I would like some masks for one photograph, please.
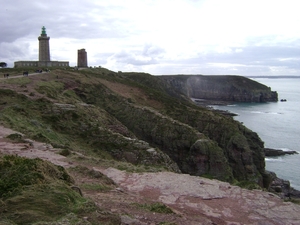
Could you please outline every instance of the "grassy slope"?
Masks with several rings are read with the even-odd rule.
[[[182,156],[189,156],[190,147],[199,137],[213,140],[223,149],[226,159],[233,148],[228,145],[233,136],[245,136],[240,133],[246,130],[242,125],[237,123],[230,118],[215,114],[208,110],[194,105],[184,97],[177,95],[159,79],[148,74],[130,73],[115,73],[103,68],[78,71],[64,70],[55,70],[48,74],[37,75],[34,79],[28,78],[9,79],[3,81],[11,89],[15,90],[24,95],[18,95],[12,92],[8,94],[6,89],[1,92],[3,110],[0,119],[6,124],[38,140],[49,142],[55,146],[61,147],[107,159],[116,159],[126,161],[135,164],[154,165],[160,168],[174,169],[174,165],[163,154],[151,161],[152,155],[146,151],[150,146],[141,147],[141,144],[136,137],[145,141],[167,153],[180,167],[185,172],[191,171],[189,158],[182,162]],[[257,161],[262,161],[263,157],[260,153],[261,141],[249,131],[248,137],[240,139],[245,144],[239,143],[239,151],[245,151],[251,154],[251,148],[257,149]],[[230,166],[234,168],[233,172],[234,178],[241,180],[249,178],[248,171],[238,174],[240,165],[235,168],[239,155],[234,155],[227,159]],[[218,179],[230,179],[230,171],[226,174],[219,174]],[[264,169],[264,164],[257,168],[261,173]],[[71,108],[60,104],[72,104]],[[253,164],[251,160],[243,164]],[[252,172],[257,173],[255,167]],[[255,146],[249,146],[252,142]],[[29,98],[24,97],[25,93]]]
[[[128,73],[116,73],[103,68],[76,71],[68,70],[54,70],[50,73],[12,79],[0,80],[0,119],[1,123],[23,133],[30,138],[49,143],[56,147],[62,148],[65,154],[73,160],[84,160],[73,153],[78,152],[92,158],[89,162],[131,171],[160,171],[165,170],[178,171],[177,164],[182,171],[197,175],[204,175],[230,181],[234,180],[256,182],[261,182],[261,176],[264,172],[264,163],[261,149],[263,145],[257,135],[232,119],[194,105],[184,96],[173,91],[159,79],[148,74]],[[198,154],[208,156],[205,168],[199,168],[199,162],[195,160]],[[156,155],[146,151],[152,147],[156,148]],[[247,161],[239,161],[243,156]],[[195,143],[199,139],[206,141]]]
[[[20,224],[24,225],[38,222],[38,224],[51,224],[58,220],[64,220],[73,224],[99,224],[100,221],[109,219],[117,223],[119,217],[110,215],[102,217],[98,215],[97,210],[101,210],[92,201],[81,196],[78,192],[71,188],[73,180],[64,168],[60,167],[39,159],[28,159],[15,156],[4,156],[0,158],[0,224]],[[90,223],[88,223],[81,219],[83,217],[89,217]]]

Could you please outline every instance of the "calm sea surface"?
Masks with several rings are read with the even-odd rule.
[[[258,78],[253,80],[255,80],[270,87],[273,91],[277,91],[279,100],[282,99],[286,99],[286,102],[266,103],[242,103],[225,106],[219,106],[213,107],[219,109],[231,111],[239,115],[234,118],[241,122],[250,129],[257,133],[264,142],[266,147],[270,148],[288,150],[294,150],[300,152],[300,78]],[[281,157],[273,157],[266,158],[266,169],[275,172],[279,178],[288,180],[291,182],[291,186],[300,191],[300,154],[295,155],[289,155]]]

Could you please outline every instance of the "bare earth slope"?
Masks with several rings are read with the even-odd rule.
[[[233,186],[227,183],[209,179],[182,174],[178,174],[169,172],[149,173],[127,173],[113,168],[109,168],[91,166],[92,170],[99,171],[104,174],[115,182],[116,188],[108,192],[96,191],[83,191],[83,195],[92,199],[101,208],[114,214],[119,215],[123,224],[233,224],[274,224],[278,225],[287,224],[300,224],[300,206],[289,202],[283,202],[279,197],[267,192],[256,190],[248,190]],[[38,157],[56,164],[67,168],[71,166],[78,165],[78,162],[73,162],[61,155],[57,154],[58,149],[54,149],[51,145],[29,140],[28,143],[13,143],[4,137],[15,132],[0,125],[0,150],[2,154],[16,154],[22,156],[31,158]],[[149,212],[136,207],[136,204],[149,204],[154,202],[162,202],[173,210],[172,214]],[[77,185],[90,182],[97,182],[97,180],[87,179],[85,176],[74,176]]]

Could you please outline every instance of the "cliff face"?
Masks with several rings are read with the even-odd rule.
[[[256,134],[233,119],[195,105],[189,101],[189,97],[196,97],[197,90],[191,89],[196,82],[191,81],[198,77],[184,76],[163,78],[147,74],[131,73],[116,73],[102,68],[100,69],[88,69],[80,71],[54,71],[41,77],[29,77],[22,80],[22,86],[17,79],[6,84],[6,88],[15,91],[0,90],[1,121],[33,138],[67,150],[91,155],[95,158],[124,162],[153,171],[167,170],[215,178],[226,181],[252,182],[267,187],[265,169],[263,143]],[[188,92],[188,96],[182,92]]]
[[[185,94],[191,98],[203,99],[220,101],[243,102],[269,102],[278,101],[278,97],[277,92],[273,91],[268,87],[264,85],[245,77],[239,76],[210,76],[194,75],[192,76],[161,76],[160,78],[167,82],[170,85],[180,92]]]
[[[259,190],[248,190],[213,179],[170,172],[146,173],[135,173],[123,171],[111,167],[106,168],[90,161],[89,169],[86,165],[86,161],[82,158],[74,164],[70,164],[70,158],[55,153],[58,149],[53,148],[47,144],[34,141],[30,142],[16,142],[17,137],[22,139],[22,134],[17,134],[12,130],[0,126],[0,144],[6,147],[0,149],[2,154],[13,154],[9,156],[0,156],[1,173],[0,192],[0,224],[58,224],[87,225],[101,224],[105,225],[118,224],[162,224],[179,224],[183,225],[198,224],[284,224],[298,224],[300,209],[300,205],[285,202],[274,194]],[[275,176],[276,190],[280,189],[282,185],[287,185],[287,181],[282,183]],[[209,144],[204,142],[196,145]],[[42,160],[34,157],[42,157]],[[20,155],[25,158],[15,156]]]
[[[241,224],[253,224],[260,222],[267,224],[296,223],[299,219],[299,206],[285,203],[274,195],[260,190],[248,191],[235,185],[256,189],[258,185],[268,188],[272,183],[274,191],[282,191],[283,195],[291,196],[295,193],[292,188],[285,192],[288,182],[277,179],[275,175],[265,171],[264,146],[257,134],[248,129],[232,118],[196,105],[190,101],[190,97],[195,97],[192,86],[196,83],[190,76],[167,77],[163,78],[140,73],[117,73],[101,68],[78,70],[54,70],[49,73],[0,79],[0,145],[0,168],[4,171],[0,193],[0,222],[15,224],[34,224],[38,221],[42,224],[64,223],[77,224],[123,224],[166,223],[189,224],[197,223],[218,224],[236,223]],[[2,158],[2,154],[18,155],[30,158],[42,158],[60,166],[57,167],[37,159],[26,160],[13,156]],[[205,178],[199,176],[217,179],[234,183],[233,187],[227,183]],[[61,166],[65,167],[72,176],[71,178]],[[259,88],[254,88],[249,93],[255,93]],[[240,79],[235,77],[233,84]],[[170,215],[170,208],[175,210]],[[152,209],[146,213],[145,208]]]
[[[131,93],[131,97],[124,101],[120,95],[124,95],[126,87],[116,87],[115,81],[112,83],[108,81],[105,82],[105,87],[101,86],[96,87],[84,96],[83,100],[104,108],[108,112],[116,118],[140,139],[147,141],[149,144],[158,148],[168,155],[179,167],[182,172],[194,175],[202,175],[228,181],[236,180],[253,182],[263,186],[265,174],[264,168],[265,164],[264,160],[263,143],[256,134],[231,118],[220,115],[206,109],[197,107],[187,101],[179,94],[174,89],[168,82],[162,83],[160,78],[145,74],[122,74],[123,79],[133,81],[135,85],[130,88]],[[117,92],[118,95],[111,95],[109,91]],[[186,77],[179,77],[184,80]]]

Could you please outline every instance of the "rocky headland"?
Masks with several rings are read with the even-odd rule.
[[[245,77],[239,76],[222,76],[186,75],[179,75],[175,76],[161,76],[160,78],[162,79],[170,85],[177,91],[183,93],[191,98],[206,100],[208,104],[222,104],[225,102],[271,102],[278,101],[278,95],[276,91],[273,91],[268,87],[251,79]]]
[[[171,76],[162,77],[141,73],[116,73],[103,68],[90,68],[83,70],[54,70],[50,73],[31,74],[27,77],[17,76],[18,71],[10,72],[12,78],[0,80],[0,121],[3,127],[13,129],[15,132],[3,138],[22,148],[14,153],[15,155],[37,157],[52,161],[41,153],[50,152],[58,156],[56,161],[68,171],[74,178],[76,186],[80,188],[84,196],[91,196],[100,208],[110,211],[110,215],[117,220],[121,218],[117,224],[147,224],[152,220],[159,225],[159,220],[170,222],[174,219],[175,224],[201,224],[255,223],[264,217],[267,224],[278,224],[285,220],[292,224],[297,224],[297,215],[287,218],[279,209],[288,212],[298,212],[299,206],[291,203],[285,203],[278,197],[274,203],[268,196],[276,196],[262,190],[268,190],[288,200],[294,195],[282,188],[274,174],[265,170],[265,155],[263,142],[258,135],[231,117],[195,104],[190,98],[205,99],[197,94],[202,92],[194,86],[197,77]],[[247,78],[235,76],[228,76],[234,84],[232,88],[221,78],[202,78],[209,93],[216,96],[211,99],[217,99],[216,94],[228,96],[223,101],[242,100],[242,92],[246,101],[276,101],[277,93]],[[208,193],[210,188],[219,189],[207,199],[206,194],[201,197],[182,193],[182,188],[178,188],[178,195],[173,190],[166,196],[160,194],[182,182],[187,177],[192,180],[185,182],[188,191],[195,186],[189,187],[189,182],[196,182]],[[163,203],[172,209],[175,215],[162,218],[159,214],[147,213],[141,215],[138,210],[149,198],[158,203]],[[162,175],[168,184],[164,184],[163,189],[146,183],[137,183],[134,179],[142,180],[144,176],[149,178],[149,182],[159,184],[154,178]],[[262,193],[257,198],[268,203],[261,205],[260,212],[267,209],[272,211],[273,216],[255,211],[259,207],[250,196],[256,196],[256,193]],[[103,179],[103,186],[113,191],[108,194],[99,187],[94,190],[96,179]],[[34,149],[35,142],[47,143],[47,147],[40,153]],[[227,206],[222,209],[212,205],[204,205],[206,200]],[[12,197],[1,199],[3,207],[11,204]],[[9,144],[3,144],[1,150],[2,154],[9,154]],[[222,189],[224,187],[242,194],[233,196]],[[244,211],[246,216],[244,222],[238,215]],[[15,217],[10,217],[5,210],[0,211],[10,220]],[[185,215],[186,223],[175,216]],[[172,178],[175,183],[170,182],[168,177],[178,176],[178,180]],[[195,215],[196,220],[189,220],[187,215]],[[220,86],[222,82],[226,84],[224,90]],[[260,190],[252,192],[243,188]],[[114,170],[117,176],[107,172]],[[224,199],[236,199],[230,203]],[[201,212],[201,205],[207,209]],[[122,202],[122,208],[116,207]],[[215,80],[215,85],[208,84]],[[201,186],[202,182],[210,184]],[[232,205],[240,200],[240,204]],[[188,203],[180,204],[181,200]],[[135,185],[130,187],[130,181]],[[125,209],[132,209],[131,213]],[[243,201],[249,199],[248,203]]]

